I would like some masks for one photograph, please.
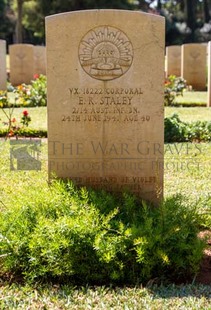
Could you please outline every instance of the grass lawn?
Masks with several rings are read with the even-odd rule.
[[[19,123],[22,116],[23,111],[26,110],[29,112],[29,116],[30,115],[32,120],[29,127],[35,129],[47,129],[47,108],[45,107],[37,107],[33,108],[32,107],[28,108],[14,108],[13,116]],[[2,123],[7,121],[6,117],[2,111],[2,109],[0,109],[0,128],[7,127],[3,125],[4,124]],[[5,109],[6,112],[8,112],[8,109]]]
[[[189,122],[200,120],[209,121],[211,121],[211,108],[201,107],[191,107],[187,108],[177,107],[166,107],[165,110],[165,117],[168,117],[175,113],[178,114],[181,120]],[[30,123],[29,127],[35,129],[47,129],[47,108],[45,107],[34,107],[36,108],[29,107],[31,108],[15,108],[13,113],[13,117],[17,119],[16,120],[20,122],[21,117],[24,110],[27,110],[32,119],[31,123]],[[3,122],[6,122],[7,120],[4,114],[0,108],[0,128],[7,127],[3,125]]]
[[[211,143],[203,143],[199,144],[189,143],[176,143],[172,144],[165,144],[165,160],[164,167],[165,175],[164,182],[165,182],[164,191],[165,197],[179,193],[185,195],[191,199],[196,200],[200,198],[202,199],[210,195],[211,197]],[[211,213],[211,200],[209,210]]]
[[[202,143],[198,144],[190,143],[176,143],[172,144],[165,144],[165,158],[164,169],[165,173],[164,178],[164,193],[165,197],[171,196],[179,193],[187,196],[189,200],[194,201],[199,199],[204,200],[211,195],[211,143]],[[42,167],[41,171],[10,171],[10,142],[2,139],[0,142],[0,172],[1,170],[0,183],[1,201],[9,203],[15,203],[18,195],[21,196],[24,191],[29,192],[31,187],[34,189],[42,187],[48,190],[47,175],[47,139],[42,140],[40,159],[42,163]],[[211,204],[209,207],[211,213]]]
[[[207,92],[202,92],[196,91],[188,92],[184,91],[183,96],[179,96],[176,98],[176,102],[180,104],[197,104],[195,103],[200,104],[207,105]]]
[[[200,120],[203,121],[211,121],[211,108],[203,107],[165,107],[165,117],[168,117],[175,113],[176,115],[177,113],[182,121],[191,122]]]
[[[51,286],[51,285],[43,287],[38,286],[33,288],[29,286],[14,285],[10,286],[0,286],[0,295],[1,293],[0,303],[1,309],[65,309],[86,310],[90,309],[101,310],[105,309],[106,310],[112,309],[113,310],[143,310],[147,309],[151,310],[186,309],[210,310],[211,292],[211,286],[198,286],[194,285],[180,286],[170,285],[167,287],[159,286],[161,287],[153,286],[146,288],[137,287],[135,288],[116,288],[96,287],[92,288],[88,287],[84,288],[77,288],[66,286]]]

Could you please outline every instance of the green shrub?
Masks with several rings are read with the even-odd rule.
[[[202,121],[198,121],[196,122],[190,123],[189,126],[188,139],[191,141],[199,141],[197,142],[204,141],[211,141],[211,122]]]
[[[124,193],[120,198],[102,191],[98,192],[82,188],[78,190],[69,182],[54,181],[49,190],[42,189],[38,192],[31,191],[23,194],[20,200],[10,207],[2,209],[0,216],[0,242],[1,272],[11,272],[17,275],[21,275],[30,281],[51,279],[62,281],[67,280],[79,284],[89,283],[94,284],[130,284],[145,283],[151,279],[155,278],[175,280],[191,278],[198,270],[204,246],[204,242],[197,238],[198,228],[201,220],[195,208],[186,205],[181,197],[175,197],[166,201],[158,208],[147,206],[144,202],[138,201],[134,196]]]
[[[171,117],[165,118],[164,123],[164,139],[166,143],[173,142],[192,142],[211,141],[211,122],[204,121],[200,121],[189,123],[181,121],[178,115],[174,113]]]
[[[209,193],[208,196],[204,198],[205,197],[203,197],[198,200],[197,207],[198,210],[201,210],[202,221],[202,225],[203,229],[210,229],[211,227],[211,196]]]
[[[184,142],[188,141],[187,136],[187,128],[188,124],[183,122],[180,120],[178,115],[177,114],[173,114],[171,117],[167,118],[165,118],[164,123],[164,138],[165,142]]]
[[[26,106],[31,107],[42,106],[46,106],[47,104],[47,81],[46,76],[42,75],[35,75],[35,79],[31,81],[31,84],[27,85],[26,84],[22,84],[20,85],[15,88],[16,100],[15,104],[18,106]]]
[[[165,80],[164,95],[164,105],[167,106],[171,106],[175,104],[175,98],[178,96],[182,96],[183,94],[184,89],[187,87],[186,81],[181,77],[176,77],[175,75],[171,75]]]

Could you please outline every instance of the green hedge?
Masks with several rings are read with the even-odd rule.
[[[170,105],[173,107],[187,107],[185,108],[192,107],[207,107],[207,103],[203,102],[184,102],[186,101],[182,102],[183,101],[179,102],[178,101]]]
[[[211,122],[203,121],[199,121],[190,123],[181,121],[178,115],[174,113],[171,117],[165,118],[164,122],[165,128],[164,135],[166,143],[179,142],[207,142],[211,141]],[[39,130],[27,128],[23,128],[18,131],[13,133],[21,137],[25,136],[26,137],[43,137],[43,138],[47,137],[47,130]],[[5,137],[7,134],[7,129],[0,129],[0,137]]]
[[[34,129],[26,128],[22,128],[17,131],[14,131],[14,136],[21,137],[32,137],[47,138],[47,130],[41,129]],[[0,137],[6,137],[8,133],[7,129],[0,129]]]
[[[165,127],[164,135],[164,139],[166,143],[177,142],[207,142],[211,141],[211,122],[204,121],[200,121],[194,122],[189,123],[181,121],[178,115],[176,114],[175,114],[168,118],[165,118],[164,123],[164,129]]]

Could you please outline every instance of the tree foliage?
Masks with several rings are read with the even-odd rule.
[[[163,1],[166,2],[162,4],[162,14],[166,17],[167,25],[166,38],[167,44],[179,44],[193,42],[203,42],[207,41],[211,39],[211,18],[210,14],[211,6],[211,0],[172,0],[170,1]]]
[[[11,33],[15,33],[15,41],[19,42],[23,41],[38,44],[44,43],[45,31],[45,17],[54,14],[70,11],[92,9],[121,9],[138,10],[163,15],[166,19],[166,39],[167,45],[174,44],[180,44],[188,42],[202,42],[211,40],[211,0],[136,0],[96,0],[21,0],[0,0],[0,34],[1,38],[7,38]],[[13,25],[16,24],[16,29]]]
[[[10,42],[13,31],[14,33],[15,26],[14,19],[11,17],[13,16],[12,11],[9,6],[7,0],[0,0],[0,38],[3,39],[8,40],[6,41]]]

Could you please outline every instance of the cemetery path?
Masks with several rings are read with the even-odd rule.
[[[211,230],[205,230],[207,231],[200,232],[199,237],[202,238],[207,238],[208,236],[207,244],[207,248],[205,249],[203,258],[201,263],[200,270],[196,279],[196,282],[199,283],[207,285],[211,285]]]

